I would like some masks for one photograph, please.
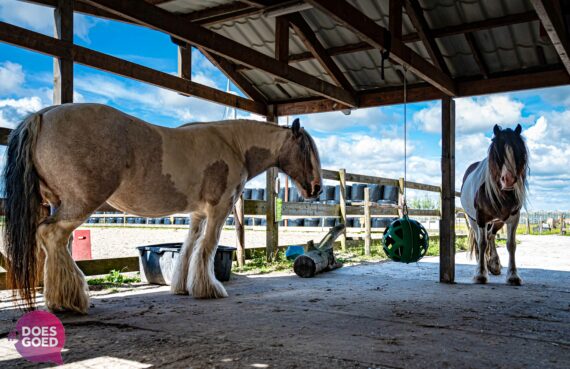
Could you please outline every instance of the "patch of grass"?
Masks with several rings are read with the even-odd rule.
[[[87,280],[88,285],[101,289],[107,289],[112,288],[129,286],[134,283],[141,283],[140,272],[133,275],[126,275],[118,270],[113,270],[103,277],[91,278]]]
[[[274,262],[267,262],[264,250],[260,249],[254,249],[256,250],[251,250],[250,259],[247,259],[245,265],[242,267],[238,267],[235,261],[232,271],[236,273],[245,274],[264,274],[281,271],[293,271],[293,260],[287,260],[284,255],[284,252],[278,250]]]

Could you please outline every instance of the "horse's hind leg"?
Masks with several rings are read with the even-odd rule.
[[[515,286],[519,286],[522,285],[522,280],[519,276],[517,270],[515,262],[516,240],[516,230],[518,225],[519,219],[519,215],[514,216],[507,223],[507,249],[509,253],[509,261],[507,275],[507,284]]]
[[[479,284],[483,284],[487,283],[488,277],[487,263],[486,256],[486,250],[488,246],[488,233],[485,227],[478,227],[478,235],[477,240],[478,250],[477,248],[478,256],[478,264],[475,276],[473,278],[474,282]]]
[[[191,258],[187,286],[188,291],[196,298],[216,298],[227,297],[227,293],[221,282],[215,278],[214,269],[214,258],[221,230],[226,217],[229,212],[229,208],[226,212],[216,209],[208,214],[205,233],[202,238],[198,240]]]
[[[203,228],[205,216],[197,212],[193,212],[190,217],[190,227],[188,235],[181,249],[178,260],[175,266],[171,282],[171,292],[175,294],[188,294],[187,283],[189,264],[195,244],[200,236],[203,232]]]
[[[42,246],[46,255],[44,273],[44,297],[48,308],[53,311],[64,310],[72,310],[83,314],[87,313],[89,302],[88,288],[83,274],[72,259],[67,246],[72,231],[82,224],[86,217],[70,217],[62,206],[55,214],[47,218],[38,228],[38,241]]]

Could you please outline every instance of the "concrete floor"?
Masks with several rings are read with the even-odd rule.
[[[63,355],[66,366],[75,368],[100,367],[141,368],[153,366],[168,368],[523,368],[569,368],[570,361],[570,237],[537,236],[523,237],[517,255],[520,273],[525,283],[521,288],[504,285],[504,276],[492,277],[488,285],[475,285],[470,282],[474,267],[464,254],[457,255],[457,284],[438,284],[438,260],[430,257],[418,264],[403,265],[391,262],[345,267],[312,279],[302,279],[290,274],[251,277],[235,276],[226,285],[230,297],[222,300],[195,300],[186,296],[171,296],[165,287],[140,288],[129,292],[93,297],[93,306],[88,316],[60,315],[66,330],[66,350]],[[0,310],[0,367],[39,367],[20,358],[5,337],[21,314],[5,305]],[[500,252],[504,266],[507,261],[503,247]]]

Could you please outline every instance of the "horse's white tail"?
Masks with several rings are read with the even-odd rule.
[[[38,254],[40,250],[37,246],[36,233],[41,217],[42,198],[40,192],[40,179],[33,163],[33,153],[40,128],[43,113],[52,108],[47,108],[29,116],[10,134],[6,152],[7,158],[4,173],[6,199],[4,205],[5,218],[4,233],[4,243],[7,256],[7,281],[8,287],[14,289],[24,301],[27,308],[33,309],[35,305],[35,288],[39,285],[41,270],[38,265]]]

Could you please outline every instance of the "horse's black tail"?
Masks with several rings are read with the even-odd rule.
[[[7,259],[6,263],[8,288],[14,289],[14,295],[19,294],[28,309],[33,309],[35,305],[35,289],[39,284],[40,278],[38,262],[38,255],[40,251],[36,240],[36,233],[40,220],[40,212],[42,199],[40,192],[40,179],[33,162],[33,154],[39,130],[43,111],[28,116],[10,135],[6,152],[7,158],[4,170],[5,192],[4,212],[5,216],[4,233],[4,243]]]

